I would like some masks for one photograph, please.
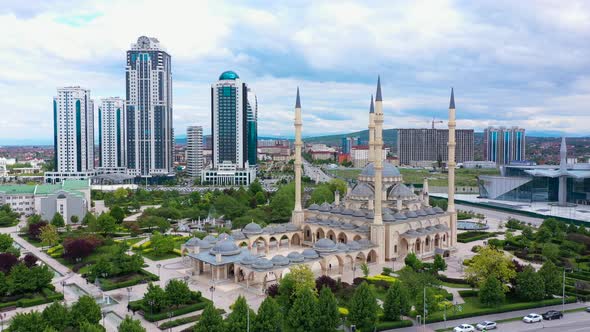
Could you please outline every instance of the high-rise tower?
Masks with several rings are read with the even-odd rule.
[[[187,173],[192,177],[200,177],[203,166],[203,158],[202,154],[203,146],[203,130],[201,126],[189,126],[187,129]]]
[[[54,137],[54,147],[56,171],[60,173],[73,173],[90,172],[94,170],[94,106],[93,101],[90,97],[90,90],[76,86],[74,87],[65,87],[57,89],[57,94],[54,98],[53,103]]]
[[[248,88],[247,99],[247,150],[248,160],[249,166],[255,166],[257,163],[257,143],[258,139],[257,132],[257,125],[258,105],[256,93],[255,95],[250,88]]]
[[[126,133],[125,116],[126,112],[125,101],[118,97],[102,98],[98,111],[99,141],[100,167],[114,168],[117,167],[126,167],[126,142],[125,131]]]
[[[127,53],[126,77],[127,131],[127,162],[130,174],[143,177],[169,175],[173,170],[173,126],[171,58],[156,38],[141,36]]]

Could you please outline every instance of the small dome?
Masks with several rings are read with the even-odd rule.
[[[369,226],[367,225],[360,225],[362,226],[358,227],[357,231],[360,232],[369,232],[370,230]]]
[[[351,241],[347,243],[349,250],[359,250],[361,249],[361,245],[356,241]]]
[[[322,238],[314,243],[314,249],[318,250],[319,251],[332,251],[336,249],[336,244],[331,240],[327,238]]]
[[[239,77],[235,72],[231,71],[225,71],[220,75],[219,80],[234,80],[239,79]]]
[[[391,164],[387,162],[384,162],[383,165],[382,175],[384,178],[387,177],[396,177],[401,176],[400,172],[399,171],[396,167]],[[374,167],[374,163],[370,163],[362,170],[360,176],[369,177],[374,177],[375,173]]]
[[[358,242],[361,247],[367,247],[372,246],[372,243],[367,239],[360,239]]]
[[[319,211],[324,212],[329,212],[331,209],[331,205],[329,203],[325,202],[320,206]]]
[[[292,223],[288,223],[287,225],[286,223],[286,230],[289,231],[295,231],[299,230],[299,226],[296,225]]]
[[[350,193],[350,196],[359,197],[372,197],[374,193],[373,189],[369,184],[360,182],[362,183],[359,183],[354,187]]]
[[[265,258],[257,258],[252,265],[253,268],[260,269],[269,269],[273,267],[273,263],[269,260]]]
[[[432,215],[436,214],[436,211],[431,207],[429,207],[425,209],[425,211],[428,215]]]
[[[239,230],[233,230],[232,233],[231,237],[232,237],[236,240],[241,240],[246,238],[244,234]]]
[[[56,197],[59,199],[65,199],[66,197],[67,196],[63,193],[61,193]]]
[[[342,211],[341,207],[337,206],[331,209],[333,210],[329,211],[334,214],[338,214]]]
[[[353,215],[354,211],[351,209],[344,209],[341,213],[341,214],[346,215]]]
[[[214,255],[219,254],[223,255],[224,256],[228,256],[235,255],[240,253],[240,249],[239,248],[233,241],[234,240],[225,239],[227,240],[222,240],[216,243],[212,249],[211,248],[210,253]]]
[[[341,227],[342,224],[343,223],[337,220],[331,219],[330,221],[330,225],[333,227]]]
[[[397,220],[406,220],[407,218],[405,214],[400,212],[399,212],[395,214],[394,217]]]
[[[385,214],[385,213],[394,214],[394,212],[392,211],[393,210],[387,207],[383,207],[382,209],[382,213]]]
[[[263,233],[267,233],[272,234],[274,231],[273,227],[269,226],[267,226],[263,228],[262,231]]]
[[[422,209],[420,209],[416,211],[416,214],[419,216],[425,216],[428,214]]]
[[[416,196],[413,191],[402,183],[398,183],[389,190],[388,197],[390,199],[412,199],[416,197]]]
[[[284,256],[280,255],[275,255],[277,256],[272,257],[271,261],[273,265],[277,266],[281,266],[288,265],[290,261],[289,260],[289,259]]]
[[[250,265],[254,263],[257,259],[258,258],[251,254],[248,254],[240,260],[240,264],[245,265]]]
[[[344,230],[352,230],[356,228],[357,227],[353,224],[345,223],[340,227]]]
[[[318,223],[318,219],[314,218],[310,218],[305,221],[305,222],[309,224],[313,224]]]
[[[218,235],[218,241],[226,240],[230,240],[232,241],[234,240],[233,237],[226,233],[222,233]]]
[[[308,210],[319,210],[320,206],[319,208],[319,205],[314,203],[315,204],[311,204],[308,208]]]
[[[353,216],[356,217],[360,217],[364,218],[365,217],[365,213],[361,210],[356,210],[355,212],[354,210]]]
[[[372,211],[368,211],[366,215],[365,216],[366,219],[373,219],[374,217],[374,212]]]
[[[314,259],[319,257],[318,253],[314,250],[309,248],[303,250],[302,255],[303,255],[305,259]]]
[[[409,218],[416,218],[418,215],[413,211],[408,211],[407,213],[406,211],[406,216]]]
[[[204,237],[203,240],[204,241],[211,243],[213,243],[217,242],[217,238],[215,236],[211,235],[208,235]]]
[[[285,225],[278,225],[274,227],[274,232],[277,233],[283,233],[287,231],[287,229]]]
[[[432,209],[437,213],[444,213],[444,210],[441,208],[437,206]]]
[[[382,216],[383,221],[394,221],[397,219],[391,215],[392,214],[386,213]]]
[[[304,260],[304,256],[300,253],[298,252],[290,252],[287,256],[290,262],[296,263],[305,261]]]
[[[243,228],[243,233],[246,234],[258,234],[262,233],[262,229],[260,225],[256,223],[252,222],[248,224]]]
[[[190,247],[195,247],[199,246],[200,239],[196,238],[198,237],[193,237],[186,241],[184,245]]]
[[[347,245],[343,243],[338,243],[336,246],[337,250],[340,251],[348,251],[348,249],[349,249]]]
[[[204,240],[200,240],[198,245],[200,249],[209,249],[213,247],[213,243]]]

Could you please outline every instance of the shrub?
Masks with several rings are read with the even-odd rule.
[[[413,322],[410,320],[403,320],[399,321],[388,321],[378,322],[376,325],[376,331],[381,331],[400,328],[413,326]]]
[[[323,276],[318,277],[315,282],[316,284],[315,286],[318,291],[322,289],[325,286],[329,288],[332,292],[336,292],[338,287],[337,286],[337,281],[332,278],[328,276],[323,275]]]
[[[464,298],[467,297],[477,297],[479,292],[478,290],[459,290],[458,292],[460,296]]]

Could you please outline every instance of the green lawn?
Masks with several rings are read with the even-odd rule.
[[[441,285],[444,286],[451,288],[469,289],[471,288],[470,285],[466,284],[455,283],[447,282],[441,282]]]
[[[142,256],[151,260],[156,261],[163,260],[180,257],[178,255],[172,252],[167,253],[163,255],[157,255],[152,251],[153,252],[146,253],[142,253]]]
[[[427,170],[423,169],[399,168],[405,183],[412,184],[422,184],[425,177],[429,179],[429,185],[434,186],[447,186],[448,175],[445,173],[432,173]],[[499,175],[499,171],[495,169],[456,169],[456,186],[477,186],[477,175]],[[336,170],[328,170],[328,173],[347,179],[355,179],[361,171],[356,169],[338,169]]]

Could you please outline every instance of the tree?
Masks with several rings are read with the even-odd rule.
[[[106,257],[102,256],[100,256],[96,263],[92,265],[89,269],[89,273],[92,278],[107,277],[111,276],[113,274],[114,266]]]
[[[442,299],[436,295],[435,288],[429,287],[424,290],[423,288],[416,296],[415,301],[415,309],[419,314],[423,314],[424,310],[425,301],[426,299],[426,308],[428,313],[434,313],[438,308],[439,303]]]
[[[5,252],[11,248],[12,248],[13,242],[13,241],[12,237],[8,234],[6,234],[2,233],[1,235],[0,233],[0,252]]]
[[[41,232],[41,228],[47,225],[47,222],[43,221],[41,221],[34,223],[30,223],[28,226],[28,233],[29,237],[33,240],[38,241]]]
[[[23,259],[23,262],[27,268],[31,268],[35,266],[38,261],[38,259],[34,254],[28,253],[27,253]]]
[[[329,184],[330,188],[330,189],[333,193],[338,190],[340,195],[344,195],[347,191],[347,183],[343,180],[335,178],[335,179],[330,180]]]
[[[536,272],[532,266],[529,265],[524,268],[524,270],[516,276],[516,292],[519,297],[524,300],[529,301],[535,301],[542,300],[545,295],[545,287],[543,278]]]
[[[63,217],[60,213],[56,212],[53,217],[51,221],[51,225],[52,225],[59,228],[59,227],[63,227],[65,226],[65,222]]]
[[[290,272],[284,275],[279,285],[279,295],[276,299],[282,307],[285,313],[288,313],[298,293],[305,289],[315,289],[315,284],[314,275],[310,268],[307,265],[299,264],[290,268]]]
[[[79,332],[105,332],[105,328],[98,324],[93,324],[86,321],[82,321],[79,326]]]
[[[96,223],[93,225],[88,225],[95,231],[97,231],[102,233],[105,234],[111,233],[115,231],[117,227],[117,223],[115,219],[109,214],[111,213],[103,213],[96,219]]]
[[[77,224],[79,221],[79,217],[76,215],[72,215],[70,218],[71,223],[73,224]]]
[[[438,273],[439,272],[444,271],[447,269],[447,265],[444,259],[440,254],[436,254],[434,258],[433,267],[434,271]]]
[[[336,299],[329,287],[322,287],[319,295],[318,306],[318,317],[316,325],[315,331],[324,332],[331,332],[336,330],[339,325],[340,321],[340,316]]]
[[[296,332],[303,332],[314,331],[317,325],[318,306],[316,298],[312,288],[305,288],[295,294],[295,299],[291,308],[290,309],[286,318],[286,323],[290,330]]]
[[[95,224],[96,220],[96,217],[91,212],[87,212],[83,218],[82,220],[82,224],[85,225],[91,225]]]
[[[63,331],[69,326],[70,322],[70,314],[68,308],[59,302],[54,302],[43,310],[42,315],[44,321],[51,327],[58,331]]]
[[[186,303],[190,300],[190,296],[191,292],[186,282],[179,280],[175,279],[171,279],[168,283],[165,288],[165,292],[168,299],[169,304],[178,306]]]
[[[481,303],[487,306],[495,306],[499,305],[503,303],[505,299],[505,295],[504,288],[502,284],[498,278],[494,276],[488,276],[481,285],[478,295]]]
[[[254,196],[255,195],[260,192],[263,193],[265,193],[264,192],[263,188],[258,179],[255,179],[254,181],[250,183],[249,188],[249,190],[250,194]]]
[[[154,250],[154,254],[160,256],[172,251],[174,248],[175,243],[173,237],[163,235],[158,232],[156,232],[152,235],[151,240],[152,246]]]
[[[309,200],[308,199],[308,204],[321,204],[325,202],[332,203],[334,200],[334,194],[331,190],[329,185],[325,184],[321,184],[323,185],[318,185],[313,191]]]
[[[125,218],[125,213],[121,207],[117,205],[110,209],[110,215],[115,219],[117,223],[122,223],[124,218]]]
[[[407,266],[398,271],[399,279],[403,284],[405,289],[407,289],[410,298],[416,298],[418,294],[422,294],[424,287],[434,287],[440,285],[440,280],[436,276],[431,273],[427,273],[423,271],[419,272],[414,271],[411,267],[407,267]]]
[[[415,271],[417,271],[422,270],[423,266],[423,265],[422,261],[418,258],[414,252],[410,252],[405,258],[404,261],[405,265],[410,267],[411,268]]]
[[[17,313],[12,319],[9,326],[8,331],[13,332],[22,332],[39,331],[43,331],[47,325],[42,316],[38,311],[33,311],[29,313]]]
[[[168,305],[168,299],[164,290],[158,285],[154,285],[153,283],[148,283],[147,291],[144,295],[143,300],[144,305],[150,305],[150,312],[159,312]]]
[[[409,314],[410,306],[409,299],[407,290],[402,285],[400,281],[395,281],[390,287],[386,295],[383,305],[383,315],[386,320],[391,321],[397,321],[401,319],[401,315]]]
[[[128,197],[128,193],[127,189],[123,188],[117,188],[113,193],[113,198],[118,202],[123,200]]]
[[[226,331],[231,332],[239,332],[246,331],[248,322],[247,319],[248,311],[250,311],[250,319],[255,319],[255,315],[248,305],[245,298],[239,295],[237,299],[231,307],[232,311],[228,316],[226,320]]]
[[[83,295],[85,296],[80,297],[76,303],[72,305],[71,310],[71,315],[74,326],[81,326],[84,322],[92,324],[98,324],[100,321],[102,315],[100,306],[97,304],[93,298],[87,295]]]
[[[18,259],[14,254],[10,253],[0,253],[0,271],[4,273],[6,273],[10,272],[13,267],[14,266],[18,263]]]
[[[557,261],[560,255],[559,252],[559,247],[557,244],[551,243],[544,243],[542,247],[542,255],[547,259],[553,261]]]
[[[365,278],[369,276],[370,271],[368,265],[369,264],[362,262],[364,263],[360,264],[360,268]]]
[[[545,290],[547,296],[549,296],[562,293],[562,274],[557,267],[552,261],[546,261],[539,270],[538,273],[542,278],[544,282]]]
[[[95,249],[97,244],[87,238],[67,238],[63,241],[64,253],[64,257],[68,258],[71,260],[75,260],[84,258],[90,255]]]
[[[220,313],[216,310],[212,303],[208,303],[203,311],[201,316],[199,320],[193,329],[193,332],[223,332],[225,331],[222,318]]]
[[[254,197],[255,197],[256,205],[261,205],[265,204],[267,199],[265,193],[260,191],[261,192],[257,192]]]
[[[43,265],[41,266],[34,266],[29,269],[29,275],[32,291],[38,291],[50,285],[51,281],[55,274],[51,271],[47,265]]]
[[[484,281],[489,276],[493,276],[499,279],[502,284],[506,284],[516,276],[514,265],[509,257],[506,256],[503,252],[489,246],[486,246],[479,251],[477,255],[471,258],[467,267],[465,270],[466,278],[472,285],[478,285]]]
[[[272,297],[268,297],[263,300],[258,310],[258,313],[255,318],[252,325],[252,332],[277,332],[281,331],[283,322],[283,316],[280,308],[277,302]]]
[[[143,326],[142,328],[141,322],[129,316],[126,316],[125,318],[120,324],[118,328],[118,332],[145,332],[146,330]]]
[[[59,243],[60,238],[57,229],[52,223],[41,228],[40,231],[41,231],[39,237],[41,240],[42,245],[47,246],[53,246]]]
[[[376,299],[367,282],[363,281],[356,289],[350,302],[348,319],[353,324],[363,331],[367,330],[368,331],[373,329],[377,320],[378,307]]]

